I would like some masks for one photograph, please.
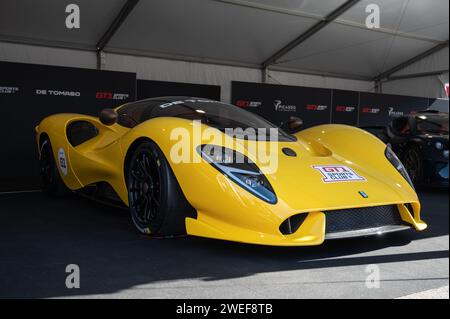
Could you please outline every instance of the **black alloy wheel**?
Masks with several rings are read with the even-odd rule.
[[[185,221],[186,217],[196,218],[197,211],[188,203],[168,162],[165,156],[157,144],[149,140],[144,140],[137,145],[132,147],[126,161],[126,177],[128,192],[128,197],[131,219],[138,230],[143,234],[159,236],[171,236],[186,235],[186,230]]]
[[[140,231],[147,234],[151,233],[160,226],[161,218],[160,219],[161,197],[161,176],[159,160],[154,151],[147,149],[141,151],[133,160],[130,164],[130,172],[128,181],[129,193],[129,203],[132,210],[132,217],[133,221]]]
[[[421,157],[420,151],[415,147],[410,147],[405,151],[403,159],[403,163],[410,177],[413,184],[417,185],[422,182],[423,170],[423,161]]]

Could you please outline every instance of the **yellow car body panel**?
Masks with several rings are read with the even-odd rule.
[[[403,221],[420,231],[427,228],[420,215],[420,203],[415,191],[384,156],[386,145],[370,134],[354,127],[339,125],[323,125],[304,130],[296,134],[297,141],[277,143],[278,169],[274,172],[266,171],[251,150],[250,143],[263,143],[269,148],[268,142],[245,141],[236,139],[222,133],[222,140],[235,143],[234,149],[246,155],[260,167],[275,191],[278,200],[276,204],[267,203],[236,184],[204,160],[195,150],[198,146],[212,143],[209,137],[194,138],[194,130],[202,133],[211,128],[202,124],[196,127],[192,121],[180,118],[162,117],[146,121],[131,129],[116,124],[109,126],[102,125],[98,118],[74,114],[61,114],[47,117],[36,127],[38,144],[43,134],[48,136],[52,145],[55,159],[58,159],[58,151],[62,148],[66,154],[68,170],[65,176],[60,168],[61,177],[68,188],[76,190],[95,183],[106,182],[111,185],[125,205],[129,205],[125,177],[125,160],[132,144],[143,139],[152,140],[159,146],[169,163],[186,199],[197,212],[197,218],[185,218],[187,234],[197,236],[256,244],[286,246],[319,245],[325,240],[326,211],[387,205],[397,205]],[[318,165],[346,165],[365,179],[360,181],[333,183],[324,183],[320,172],[313,167]],[[94,124],[99,131],[98,136],[76,147],[71,146],[66,135],[66,127],[72,122],[82,120]],[[174,163],[171,159],[171,152],[178,141],[173,133],[181,130],[189,133],[190,143],[192,157],[189,162]],[[283,236],[278,226],[288,218],[299,213],[309,213],[301,227],[293,234]],[[296,157],[285,156],[282,151],[286,146],[298,153]],[[368,194],[368,198],[362,198],[360,191]],[[413,212],[408,211],[407,204],[411,205]]]

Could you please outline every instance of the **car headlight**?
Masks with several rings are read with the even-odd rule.
[[[443,153],[444,158],[448,159],[449,157],[449,150],[444,150]]]
[[[198,147],[197,151],[202,157],[205,160],[218,170],[237,184],[257,197],[271,204],[275,204],[277,202],[277,198],[272,187],[267,179],[257,166],[257,165],[244,155],[231,149],[220,146],[206,144]]]
[[[443,150],[444,148],[444,147],[443,143],[439,142],[436,142],[435,144],[435,148],[438,150]]]
[[[387,147],[385,151],[385,155],[386,157],[389,161],[405,179],[410,185],[414,190],[414,186],[406,169],[400,160],[390,147]]]

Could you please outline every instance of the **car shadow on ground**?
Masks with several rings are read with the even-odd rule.
[[[74,196],[61,199],[50,198],[40,193],[32,194],[2,195],[0,202],[0,297],[25,298],[61,297],[75,295],[107,294],[140,285],[187,279],[195,279],[207,282],[249,276],[260,273],[411,261],[449,257],[448,250],[439,250],[387,254],[376,251],[393,246],[403,247],[415,240],[443,236],[449,234],[448,201],[448,192],[427,192],[421,194],[424,216],[430,227],[426,232],[418,233],[411,231],[392,234],[386,236],[329,241],[320,246],[310,247],[268,247],[191,237],[164,239],[154,239],[137,234],[126,212]],[[80,289],[68,290],[65,285],[65,267],[69,264],[77,264],[81,269],[82,284]]]

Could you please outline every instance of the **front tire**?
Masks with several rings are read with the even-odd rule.
[[[128,164],[126,173],[129,203],[131,218],[134,224],[139,231],[144,234],[161,236],[178,235],[186,235],[185,218],[192,215],[193,209],[187,202],[170,167],[163,153],[155,143],[150,141],[144,141],[135,148]]]
[[[419,186],[423,184],[424,180],[423,181],[424,171],[424,165],[422,156],[420,151],[418,147],[414,146],[410,146],[405,150],[402,161],[412,181],[415,186]]]

